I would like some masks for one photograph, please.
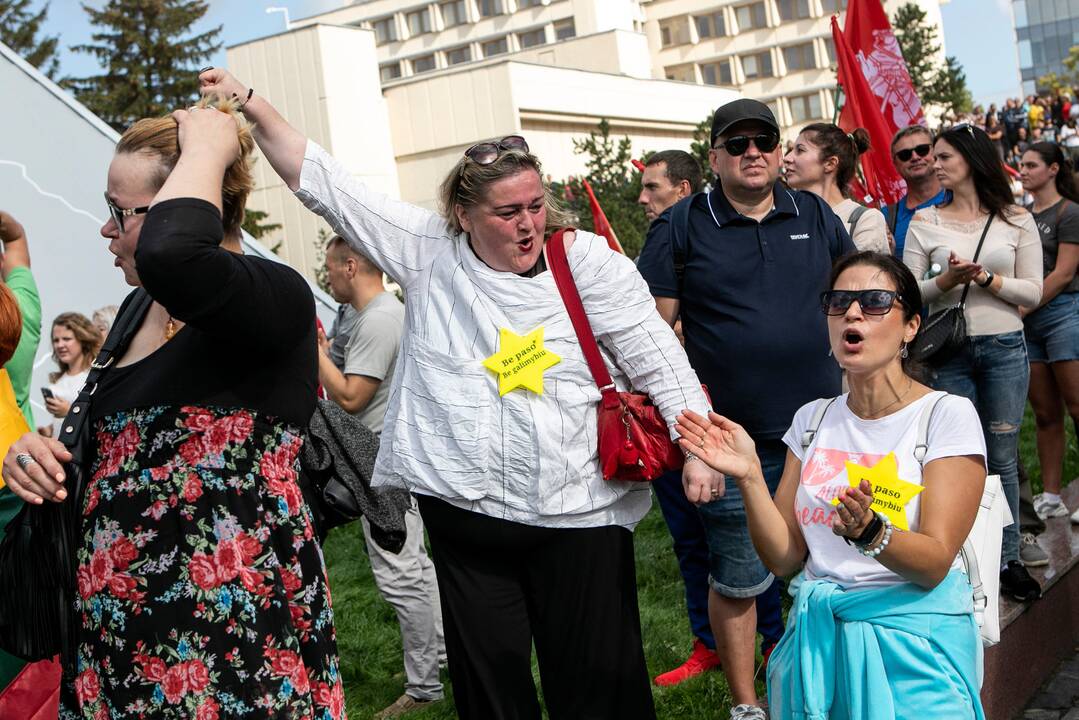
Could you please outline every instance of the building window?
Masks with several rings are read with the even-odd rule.
[[[406,22],[410,36],[415,36],[427,33],[431,31],[430,16],[426,7],[424,9],[406,13]]]
[[[726,28],[724,16],[722,11],[716,11],[706,15],[694,16],[694,21],[696,25],[699,38],[701,39],[722,37],[726,35]]]
[[[519,10],[533,7],[537,7],[542,5],[542,0],[517,0],[517,7]]]
[[[411,62],[413,74],[416,74],[430,71],[436,68],[435,56],[432,54],[413,58]]]
[[[458,26],[467,22],[467,18],[465,4],[465,0],[455,0],[450,2],[445,2],[440,5],[440,9],[444,27],[447,28]]]
[[[752,3],[735,7],[735,16],[740,31],[766,27],[765,2],[759,1]]]
[[[753,55],[742,56],[742,61],[743,73],[746,80],[770,77],[774,76],[770,51],[766,51]]]
[[[729,58],[715,62],[700,65],[703,83],[710,85],[726,85],[728,86],[733,84],[733,77],[731,69],[731,64]]]
[[[824,38],[824,43],[827,57],[830,65],[836,65],[836,60],[835,47],[833,38],[829,37]]]
[[[554,23],[554,27],[555,37],[557,41],[566,40],[576,36],[574,18],[568,18]]]
[[[784,59],[788,72],[815,68],[816,66],[813,43],[810,42],[783,48],[783,53]]]
[[[848,0],[822,0],[822,6],[825,16],[832,15],[847,10]]]
[[[667,67],[665,69],[665,75],[666,79],[676,81],[696,83],[696,75],[692,64]]]
[[[765,101],[765,104],[772,113],[778,122],[780,113],[779,112],[779,104],[778,99],[773,99],[771,100]]]
[[[668,19],[660,23],[661,46],[666,47],[687,44],[690,40],[688,28],[687,17],[681,17]]]
[[[400,61],[386,64],[380,66],[380,79],[384,82],[398,78],[402,76],[401,66]]]
[[[523,49],[546,44],[546,36],[544,28],[539,28],[534,30],[520,33],[518,35],[519,46]]]
[[[506,36],[485,42],[481,45],[482,51],[485,58],[507,53],[508,47],[507,37]]]
[[[809,0],[778,0],[778,6],[780,18],[784,21],[791,21],[810,17]]]
[[[814,119],[818,119],[822,117],[822,113],[820,97],[819,93],[815,92],[813,93],[799,96],[789,97],[788,102],[790,107],[793,123],[799,123]]]
[[[466,45],[461,47],[450,49],[446,51],[446,64],[449,66],[469,62],[472,58],[471,47]]]
[[[504,10],[503,4],[504,0],[477,0],[480,18],[484,18],[491,17],[503,14]]]
[[[375,34],[376,42],[379,45],[397,40],[394,19],[392,16],[372,21],[371,25]]]

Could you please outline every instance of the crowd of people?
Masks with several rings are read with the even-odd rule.
[[[344,697],[327,576],[299,454],[318,403],[331,403],[359,423],[377,447],[370,484],[408,494],[398,518],[404,541],[387,544],[374,517],[360,519],[375,582],[397,614],[403,647],[404,693],[376,717],[394,718],[443,700],[441,672],[447,666],[460,718],[540,718],[531,662],[535,648],[547,714],[553,718],[655,718],[652,691],[721,667],[731,690],[731,720],[798,717],[980,717],[981,643],[968,571],[959,552],[975,521],[987,476],[998,476],[1015,523],[1003,529],[1000,592],[1024,602],[1042,591],[1026,568],[1048,563],[1036,537],[1046,518],[1063,518],[1064,412],[1079,420],[1079,198],[1063,128],[1048,143],[1039,122],[1067,122],[1070,109],[1035,101],[1025,110],[1033,142],[1002,145],[1019,106],[932,134],[925,126],[904,127],[891,141],[891,156],[908,192],[884,211],[855,203],[848,190],[871,138],[824,122],[805,126],[785,154],[774,114],[758,100],[740,99],[715,109],[711,130],[711,189],[689,153],[665,149],[643,162],[640,204],[651,228],[636,264],[575,224],[544,184],[541,163],[518,134],[468,147],[439,186],[439,213],[378,195],[288,123],[266,99],[221,69],[201,73],[202,103],[167,117],[140,120],[122,135],[108,170],[104,235],[132,292],[120,307],[57,316],[50,335],[57,367],[43,400],[56,425],[34,431],[27,403],[42,319],[23,227],[0,212],[6,289],[0,304],[17,302],[22,331],[0,377],[0,389],[25,429],[4,457],[0,509],[5,523],[22,503],[79,502],[76,651],[61,683],[60,718],[345,718]],[[329,290],[341,307],[328,333],[317,325],[308,284],[288,266],[243,254],[239,240],[255,144],[284,183],[335,231],[325,257]],[[682,465],[647,484],[603,478],[597,429],[599,405],[612,388],[598,385],[552,267],[564,255],[615,390],[647,393],[682,453]],[[686,662],[649,679],[637,601],[632,531],[649,510],[653,488],[673,540],[694,644]],[[967,327],[949,354],[918,363],[920,334],[927,317],[959,305]],[[87,487],[68,499],[69,415],[86,410],[94,438]],[[1018,455],[1018,437],[1028,396],[1035,413],[1044,493],[1033,498]],[[1031,204],[1016,205],[1004,161],[1013,160]],[[889,513],[886,493],[901,484],[915,489]],[[757,662],[767,666],[767,699],[757,696]],[[0,671],[14,678],[19,660],[0,654]],[[784,588],[795,598],[786,623],[781,611]],[[384,273],[402,289],[403,300],[384,286]]]

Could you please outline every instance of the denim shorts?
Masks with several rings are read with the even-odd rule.
[[[1079,360],[1079,292],[1060,293],[1043,307],[1025,318],[1025,331],[1027,348],[1030,362],[1050,363]]]
[[[699,511],[704,522],[709,550],[709,586],[722,596],[733,598],[750,598],[762,594],[771,584],[774,578],[757,555],[748,530],[746,511],[740,491],[736,483],[728,476],[723,497],[699,507]],[[787,453],[786,445],[780,440],[759,440],[756,445],[765,480],[771,494],[775,493],[782,475]]]

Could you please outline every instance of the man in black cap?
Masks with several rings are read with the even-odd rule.
[[[766,482],[774,495],[788,453],[781,439],[799,406],[816,399],[841,393],[840,371],[830,355],[826,317],[820,310],[819,294],[826,289],[833,260],[855,249],[841,221],[817,195],[787,189],[778,179],[782,160],[778,122],[764,103],[742,98],[716,109],[712,123],[710,164],[718,180],[714,189],[680,201],[652,223],[638,266],[657,301],[657,309],[671,323],[680,316],[690,362],[709,389],[717,412],[743,425],[755,441]],[[778,584],[759,559],[750,541],[742,499],[736,484],[728,478],[724,496],[699,508],[710,540],[709,614],[719,656],[732,692],[732,720],[763,720],[766,716],[758,704],[754,681],[755,597],[766,592],[778,593]]]

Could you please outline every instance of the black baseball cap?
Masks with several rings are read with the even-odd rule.
[[[743,98],[728,103],[718,108],[714,113],[711,130],[711,145],[714,146],[717,138],[733,125],[739,122],[750,120],[762,122],[775,130],[778,135],[780,131],[778,124],[771,110],[764,104],[756,100]]]

